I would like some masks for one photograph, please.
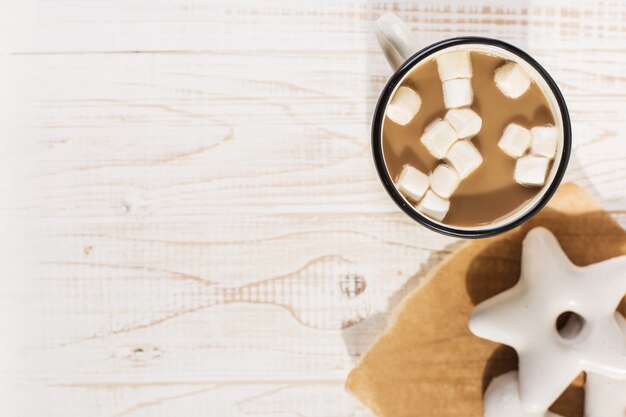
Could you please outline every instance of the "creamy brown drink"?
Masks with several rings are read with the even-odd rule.
[[[382,148],[386,167],[398,190],[416,210],[436,221],[456,227],[478,227],[502,221],[523,211],[542,191],[549,180],[562,136],[544,88],[536,82],[529,70],[493,51],[466,48],[442,53],[427,59],[412,68],[392,95],[387,108],[382,130]]]

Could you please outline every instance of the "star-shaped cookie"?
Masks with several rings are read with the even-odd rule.
[[[520,280],[514,287],[482,303],[475,308],[470,318],[470,330],[477,336],[514,347],[519,357],[519,394],[522,405],[529,413],[547,410],[582,370],[612,378],[626,379],[626,335],[623,330],[624,318],[615,311],[626,291],[626,255],[584,267],[575,266],[563,251],[554,235],[545,228],[535,228],[528,233],[523,243]],[[569,313],[567,323],[563,328],[557,330],[557,320],[565,313]]]

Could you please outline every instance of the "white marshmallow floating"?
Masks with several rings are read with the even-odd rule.
[[[457,188],[460,182],[460,178],[458,173],[454,169],[449,166],[444,164],[439,164],[433,171],[430,178],[431,189],[439,196],[447,200],[454,192]]]
[[[531,140],[531,132],[527,129],[515,123],[510,123],[505,128],[498,144],[499,148],[505,152],[508,155],[515,158],[522,156],[528,150]]]
[[[583,267],[575,266],[563,251],[554,235],[546,228],[535,228],[528,232],[523,242],[520,279],[515,286],[479,304],[470,315],[469,326],[471,332],[482,338],[513,347],[517,352],[519,359],[519,397],[524,410],[538,413],[547,409],[582,371],[618,379],[626,379],[626,336],[616,309],[626,292],[626,255]],[[576,326],[568,326],[568,332],[555,330],[558,316],[573,310],[569,321],[575,320]]]
[[[518,386],[518,371],[512,371],[494,378],[490,383],[484,395],[484,417],[562,417],[547,410],[542,410],[535,412],[526,411],[520,402]],[[595,417],[593,414],[588,417]]]
[[[441,221],[444,219],[449,209],[450,203],[447,199],[442,198],[436,195],[432,190],[428,190],[423,198],[417,207],[417,210],[426,215],[436,220]]]
[[[624,417],[626,414],[626,380],[620,380],[606,377],[592,373],[586,374],[585,388],[584,415],[588,417]],[[619,318],[625,323],[624,318],[620,315]],[[626,338],[626,327],[623,332]]]
[[[387,117],[394,122],[401,125],[405,125],[409,123],[420,110],[422,101],[418,93],[409,87],[401,86],[395,93],[388,104],[386,110]]]
[[[544,185],[550,161],[548,158],[530,155],[517,159],[514,174],[514,178],[517,183],[528,186],[540,186]]]
[[[539,127],[534,127],[530,130],[531,134],[531,152],[533,155],[542,156],[551,159],[555,157],[558,140],[558,133],[556,127],[552,126],[537,126]]]
[[[436,58],[439,76],[442,81],[445,81],[458,78],[472,78],[472,69],[469,51],[455,51],[443,54]]]
[[[426,192],[429,187],[429,176],[409,165],[405,165],[402,170],[396,182],[396,186],[400,193],[406,197],[416,201],[420,200]]]
[[[482,119],[476,112],[469,108],[463,108],[461,109],[452,109],[447,112],[445,118],[457,133],[459,139],[467,139],[473,137],[481,130],[482,124]]]
[[[425,130],[420,139],[421,141],[433,156],[438,159],[443,159],[446,155],[447,151],[458,138],[457,134],[450,124],[446,121],[438,118],[426,126]]]
[[[473,101],[473,95],[471,83],[471,79],[465,78],[460,78],[444,81],[442,84],[445,107],[448,109],[453,108],[458,108],[471,105]]]
[[[468,140],[456,141],[449,150],[446,157],[447,162],[454,168],[459,175],[461,179],[465,179],[481,165],[483,161],[481,154],[475,146]]]
[[[510,98],[516,99],[523,95],[528,89],[531,83],[531,80],[528,74],[516,63],[511,61],[496,69],[494,79],[497,86],[504,95]]]

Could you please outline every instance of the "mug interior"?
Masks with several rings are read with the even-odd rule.
[[[483,237],[500,233],[521,224],[547,203],[561,181],[568,161],[571,144],[571,131],[568,112],[562,96],[555,83],[543,68],[529,56],[517,48],[498,40],[483,38],[468,38],[451,39],[434,45],[419,52],[407,61],[393,76],[382,95],[376,110],[374,125],[375,136],[373,138],[380,146],[374,146],[375,156],[382,159],[387,180],[383,180],[387,190],[404,211],[418,221],[435,230],[446,234],[465,237]],[[382,152],[383,128],[386,121],[385,111],[390,99],[406,78],[422,64],[442,54],[458,50],[475,51],[497,56],[517,63],[527,72],[532,80],[539,86],[547,100],[559,133],[559,137],[556,154],[544,185],[530,201],[510,215],[487,224],[472,226],[452,226],[426,216],[417,211],[409,201],[397,191],[395,184],[388,174],[386,161]],[[390,182],[395,194],[387,187]],[[381,175],[380,168],[377,160],[377,167]],[[381,152],[376,155],[376,148]]]

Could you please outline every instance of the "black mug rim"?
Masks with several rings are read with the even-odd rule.
[[[483,238],[498,235],[514,228],[526,222],[544,207],[552,197],[562,181],[570,158],[571,148],[571,124],[568,110],[563,96],[556,83],[546,70],[534,59],[524,51],[506,42],[493,38],[470,36],[465,36],[446,39],[432,44],[417,52],[403,63],[390,78],[379,97],[374,113],[372,125],[372,147],[374,160],[378,175],[385,189],[395,203],[411,218],[429,229],[445,235],[463,238]],[[464,229],[434,222],[414,209],[397,190],[387,170],[382,150],[382,127],[384,119],[384,111],[392,92],[405,75],[421,61],[436,52],[446,48],[465,44],[482,44],[501,48],[518,56],[532,66],[544,79],[555,97],[560,110],[563,124],[563,149],[561,159],[554,178],[552,182],[539,201],[528,211],[523,215],[498,227],[486,228],[478,230]]]

